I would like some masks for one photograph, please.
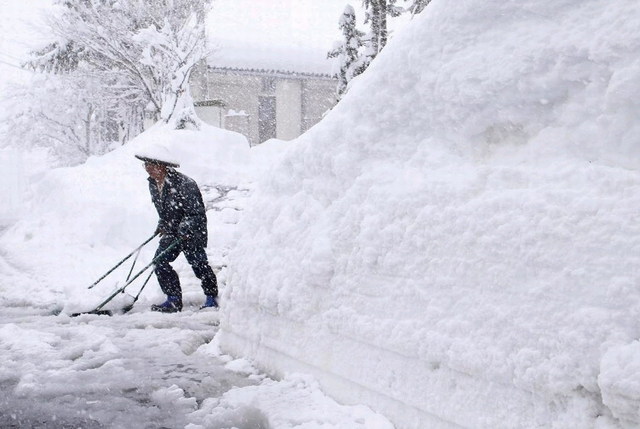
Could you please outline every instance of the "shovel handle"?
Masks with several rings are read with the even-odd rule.
[[[132,278],[127,282],[120,288],[118,289],[97,307],[94,311],[98,311],[118,294],[124,291],[127,286],[128,286],[134,281],[150,267],[155,264],[156,261],[175,247],[180,243],[180,239],[177,239],[167,247],[164,251],[159,254],[147,265],[143,268]]]
[[[95,286],[110,274],[121,265],[126,261],[134,254],[138,251],[148,243],[154,238],[156,237],[157,233],[155,233],[143,243],[135,249],[101,277],[88,287],[88,289],[92,289]]]

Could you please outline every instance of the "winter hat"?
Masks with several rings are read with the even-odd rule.
[[[151,145],[139,151],[135,155],[135,157],[143,161],[158,164],[162,164],[170,167],[177,168],[180,166],[179,162],[172,155],[168,149],[164,145],[154,144],[156,145]]]

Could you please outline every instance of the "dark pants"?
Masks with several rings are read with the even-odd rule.
[[[157,260],[155,266],[155,272],[162,291],[167,295],[182,296],[180,281],[178,275],[170,264],[183,252],[188,262],[191,266],[197,278],[201,280],[201,284],[204,291],[205,295],[217,296],[218,292],[217,287],[217,280],[213,271],[208,262],[207,255],[203,246],[190,245],[188,242],[179,244]],[[174,242],[175,238],[171,236],[163,236],[160,241],[158,248],[156,252],[156,257],[170,246]]]

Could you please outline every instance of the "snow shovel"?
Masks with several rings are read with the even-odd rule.
[[[157,233],[154,234],[124,258],[106,273],[87,288],[91,289],[95,286],[115,270],[126,261],[134,254],[139,251],[148,243],[154,238],[156,237]],[[135,259],[134,263],[128,275],[130,275],[132,270],[135,265]],[[137,261],[137,254],[136,259]]]
[[[122,311],[123,314],[131,311],[135,303],[138,299],[154,272],[155,271],[151,270],[148,275],[143,284],[131,303],[123,308]],[[141,248],[136,255],[133,262],[126,279],[124,283],[128,282],[135,266],[140,253]],[[123,289],[122,293],[125,293]]]
[[[123,308],[122,311],[123,314],[127,313],[132,310],[134,305],[137,301],[142,292],[150,279],[153,273],[153,269],[147,277],[145,281],[139,291],[136,295],[131,303]]]
[[[124,290],[150,267],[161,257],[167,253],[180,243],[180,239],[177,239],[169,245],[165,250],[158,255],[147,265],[143,268],[132,278],[126,282],[123,286],[119,288],[93,310],[86,312],[74,313],[70,316],[75,317],[84,314],[109,315],[110,316],[114,313],[110,310],[102,310],[102,308],[120,293],[124,292]],[[151,275],[149,275],[143,286],[145,286]],[[134,300],[134,302],[142,291],[142,288]],[[131,307],[134,305],[132,304],[126,307]]]

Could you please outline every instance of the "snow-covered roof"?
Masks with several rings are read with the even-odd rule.
[[[327,59],[327,52],[317,48],[304,46],[299,44],[286,46],[271,44],[250,44],[242,40],[219,40],[212,54],[208,58],[208,66],[221,69],[276,71],[280,72],[329,76],[335,74],[337,68],[333,59]]]
[[[287,70],[280,68],[260,68],[238,67],[219,67],[209,65],[209,71],[217,73],[238,75],[267,76],[279,78],[294,79],[305,79],[328,80],[338,80],[335,74],[308,72],[303,72]]]

